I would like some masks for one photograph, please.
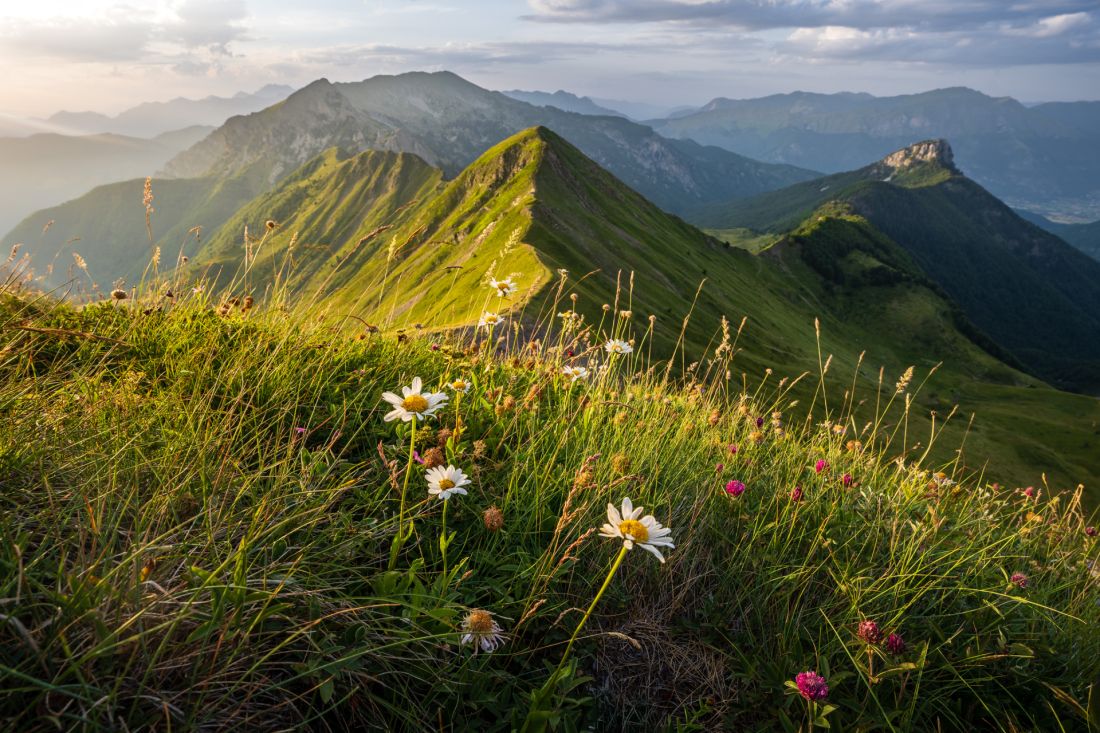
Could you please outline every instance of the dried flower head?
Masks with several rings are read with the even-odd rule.
[[[433,468],[444,465],[445,458],[442,450],[437,447],[433,447],[426,450],[422,456],[423,464],[427,470]]]
[[[462,629],[461,645],[473,644],[475,653],[479,650],[490,653],[499,647],[505,640],[501,627],[492,617],[490,612],[479,609],[472,609],[463,620]]]
[[[867,644],[872,645],[878,644],[882,638],[882,634],[880,629],[876,622],[871,620],[865,620],[859,623],[857,630],[857,635],[861,640]]]
[[[119,301],[124,300],[128,298],[128,293],[124,290],[120,288],[116,288],[111,291],[110,296],[113,300]]]
[[[483,459],[488,454],[488,447],[486,441],[478,439],[473,442],[473,458],[475,461]]]
[[[485,510],[483,517],[484,527],[491,532],[497,532],[502,529],[504,521],[503,515],[500,509],[494,505]]]

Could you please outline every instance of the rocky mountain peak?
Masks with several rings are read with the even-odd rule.
[[[936,164],[952,171],[956,171],[953,152],[948,142],[942,138],[923,141],[910,145],[887,156],[882,160],[882,164],[893,170],[905,170],[920,164]]]

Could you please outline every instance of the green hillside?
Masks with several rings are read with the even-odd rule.
[[[207,179],[153,179],[152,246],[146,227],[143,199],[144,179],[136,179],[97,187],[77,199],[31,214],[0,240],[0,245],[5,251],[17,244],[21,245],[20,252],[30,256],[30,264],[43,287],[67,290],[71,287],[78,293],[90,287],[89,279],[74,267],[74,252],[80,254],[87,263],[91,277],[101,288],[109,290],[112,283],[120,279],[132,286],[149,266],[155,247],[161,248],[161,268],[175,267],[180,256],[194,257],[205,239],[262,189],[253,170],[239,176],[223,180]]]
[[[780,234],[799,226],[814,210],[830,201],[842,202],[906,250],[920,269],[960,307],[971,321],[1030,371],[1059,386],[1089,392],[1100,390],[1100,264],[1030,223],[955,169],[946,142],[930,141],[904,149],[871,166],[853,172],[838,174],[748,199],[699,211],[696,218],[711,227],[722,230],[737,228]]]
[[[543,323],[571,306],[570,293],[588,323],[631,327],[640,338],[637,348],[663,358],[676,350],[684,314],[691,314],[676,369],[684,370],[718,339],[720,318],[747,323],[737,342],[734,377],[756,380],[770,368],[779,378],[817,372],[821,366],[813,324],[820,319],[824,356],[832,355],[831,374],[839,375],[835,399],[842,400],[855,374],[858,397],[872,399],[882,365],[892,380],[907,366],[945,364],[914,410],[914,423],[926,436],[930,411],[946,415],[957,402],[980,415],[968,434],[965,460],[1005,478],[1047,471],[1054,482],[1100,484],[1094,461],[1100,408],[1091,398],[1062,394],[1004,364],[1009,358],[947,300],[907,251],[851,212],[823,210],[807,225],[758,257],[731,247],[660,211],[551,131],[536,127],[500,143],[449,183],[413,155],[368,153],[348,157],[331,150],[305,166],[270,194],[258,197],[209,240],[196,262],[260,295],[275,273],[285,273],[298,301],[321,301],[333,313],[352,314],[384,328],[453,328],[476,323],[484,310],[508,311],[523,324]],[[955,419],[933,452],[949,458],[967,435],[966,418]],[[514,277],[519,293],[501,302],[485,287],[488,275]],[[243,230],[255,233],[254,258],[245,275]],[[630,312],[628,320],[603,311],[602,304],[614,304],[617,283],[621,289],[617,309]],[[1035,403],[1024,425],[1008,403]],[[812,402],[814,390],[799,386],[791,396]],[[656,317],[654,334],[645,338],[650,313]],[[569,272],[559,292],[560,268]],[[267,233],[268,218],[279,224]]]
[[[1080,492],[1014,491],[1029,475],[999,487],[951,462],[897,465],[918,435],[894,428],[905,404],[928,389],[924,370],[898,388],[891,373],[882,400],[832,406],[841,434],[811,404],[712,374],[667,380],[636,354],[574,383],[561,370],[584,362],[548,341],[493,349],[469,333],[367,334],[360,323],[289,297],[221,316],[211,305],[230,293],[191,293],[182,278],[140,289],[132,299],[76,307],[0,283],[0,599],[0,729],[15,731],[422,731],[545,732],[548,717],[563,731],[821,730],[866,731],[1085,731],[1100,665],[1100,615],[1093,572],[1100,546]],[[422,387],[448,397],[417,422],[388,421],[390,392]],[[828,705],[808,706],[793,689],[811,669],[828,685]],[[443,497],[437,468],[456,479]],[[167,302],[165,284],[181,294]]]

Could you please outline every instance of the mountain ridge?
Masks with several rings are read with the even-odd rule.
[[[678,211],[700,201],[746,195],[812,177],[814,172],[762,163],[688,141],[665,140],[649,128],[618,117],[592,117],[529,104],[477,86],[450,72],[412,72],[395,76],[378,76],[359,82],[333,84],[324,78],[304,87],[278,105],[248,116],[235,118],[165,166],[166,176],[234,175],[262,159],[270,160],[270,183],[333,144],[353,150],[368,148],[414,152],[452,177],[502,138],[537,125],[547,126],[579,146],[588,155],[667,210]],[[311,108],[311,115],[301,115],[300,108]]]

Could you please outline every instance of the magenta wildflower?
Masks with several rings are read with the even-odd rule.
[[[791,501],[798,502],[802,501],[804,497],[804,492],[801,486],[797,486],[790,492],[790,497]]]
[[[1022,572],[1017,571],[1013,573],[1009,581],[1020,589],[1027,588],[1030,582],[1028,576]]]
[[[890,633],[885,642],[885,647],[888,652],[895,656],[899,656],[905,652],[906,648],[906,644],[902,637],[896,633]]]
[[[802,697],[809,701],[822,701],[828,698],[829,689],[825,678],[813,671],[806,671],[800,673],[796,676],[795,681],[798,690]]]
[[[757,417],[756,420],[756,424],[757,428],[759,428],[763,426],[764,422],[764,418],[762,417]]]
[[[723,463],[720,462],[716,464],[715,468],[715,472],[719,474],[723,472],[725,467]]]
[[[439,351],[441,347],[440,346],[440,345],[436,343],[432,343],[430,347],[431,351]]]
[[[1035,498],[1036,494],[1036,490],[1033,486],[1029,486],[1022,490],[1022,493],[1026,498],[1031,499]]]
[[[876,645],[882,638],[882,633],[876,622],[872,620],[864,620],[858,624],[857,635],[861,640],[870,645]]]
[[[815,464],[814,468],[815,472],[819,474],[829,469],[829,463],[823,459],[819,459]]]
[[[303,436],[307,432],[307,428],[303,427],[294,427],[293,429],[297,436]]]
[[[413,459],[416,463],[420,464],[424,464],[424,459],[420,455],[418,450],[414,450],[413,455]]]
[[[1085,534],[1090,537],[1096,537],[1098,533],[1097,527],[1093,526],[1088,526],[1085,530]]]
[[[855,482],[853,476],[849,473],[845,473],[842,478],[842,485],[847,488],[852,486]]]
[[[726,484],[725,491],[730,495],[734,497],[738,497],[744,493],[746,489],[746,487],[744,483],[738,480],[731,480]]]
[[[739,449],[737,445],[735,444],[730,444],[728,447],[729,452],[732,456],[737,454]]]

